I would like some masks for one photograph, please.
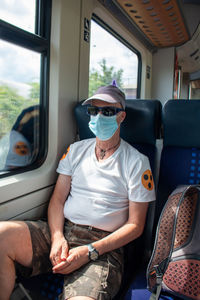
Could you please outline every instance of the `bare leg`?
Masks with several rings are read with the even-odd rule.
[[[14,287],[15,281],[15,271],[14,260],[21,264],[28,267],[31,266],[32,258],[32,246],[30,234],[28,227],[24,222],[16,221],[8,221],[6,222],[0,222],[0,300],[9,300],[11,294]]]

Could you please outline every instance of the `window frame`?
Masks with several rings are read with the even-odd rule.
[[[134,47],[125,39],[112,28],[94,13],[93,12],[91,20],[95,22],[105,30],[113,36],[125,46],[130,50],[137,55],[138,59],[137,78],[137,86],[136,95],[136,99],[140,99],[141,93],[141,85],[142,67],[142,57],[140,52]]]
[[[40,75],[40,100],[39,107],[40,105],[39,124],[39,142],[40,148],[36,160],[28,166],[26,166],[7,171],[3,171],[1,175],[0,173],[0,178],[10,176],[32,170],[37,168],[42,165],[47,155],[48,149],[48,115],[49,93],[49,84],[50,62],[50,44],[51,22],[51,18],[52,0],[36,0],[35,32],[36,33],[32,33],[27,31],[12,24],[2,20],[0,20],[0,36],[2,40],[10,43],[41,54]]]

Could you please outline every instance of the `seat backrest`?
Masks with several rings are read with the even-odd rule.
[[[120,136],[126,141],[148,157],[149,158],[152,170],[154,171],[156,147],[156,139],[159,135],[161,118],[161,105],[160,101],[156,100],[143,100],[126,100],[126,117],[124,121],[121,125],[121,131]],[[88,123],[90,118],[87,114],[87,110],[86,106],[82,106],[82,102],[81,102],[75,106],[75,116],[78,128],[79,136],[81,140],[89,138],[94,137],[93,133],[89,130]]]
[[[150,163],[152,171],[155,177],[155,171],[156,147],[156,139],[160,138],[161,117],[161,113],[162,107],[160,101],[156,100],[146,100],[141,99],[137,100],[126,100],[126,111],[127,115],[124,121],[121,125],[121,137],[138,150],[149,158]],[[154,215],[155,207],[155,203],[153,202],[149,204],[145,227],[142,236],[132,243],[126,247],[127,262],[128,266],[127,269],[128,277],[133,271],[133,263],[135,263],[132,257],[138,256],[138,265],[134,268],[140,267],[139,263],[146,263],[151,253],[152,237]]]
[[[121,125],[121,137],[130,144],[138,150],[149,158],[150,163],[153,173],[155,168],[156,142],[156,139],[159,138],[160,131],[161,117],[161,105],[160,101],[156,100],[145,100],[139,99],[141,100],[126,100],[126,111],[127,115],[124,121]]]
[[[200,180],[200,100],[169,100],[164,106],[162,111],[163,133],[163,148],[161,156],[159,180],[158,185],[155,222],[157,223],[160,213],[168,197],[171,193],[178,185],[198,184]]]
[[[89,120],[90,122],[90,117],[87,113],[87,105],[83,105],[81,104],[85,101],[81,101],[75,106],[74,113],[77,125],[78,131],[79,136],[80,140],[91,138],[95,137],[93,133],[91,131],[88,126]]]

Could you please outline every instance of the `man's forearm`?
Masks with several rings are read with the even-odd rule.
[[[142,234],[143,228],[138,227],[134,224],[129,224],[127,223],[121,227],[120,228],[104,238],[98,241],[93,243],[94,247],[98,250],[99,254],[101,255],[105,253],[121,247],[125,245],[133,240],[137,238]]]
[[[51,235],[51,239],[54,240],[55,238],[63,236],[64,217],[63,210],[63,205],[57,201],[57,202],[52,199],[49,205],[48,212],[48,222],[50,229]]]
[[[59,175],[54,191],[49,204],[48,211],[48,221],[50,229],[52,242],[56,237],[63,237],[64,216],[64,205],[69,193],[71,185],[71,177],[66,175]]]
[[[141,203],[137,202],[129,201],[129,216],[127,222],[121,227],[103,239],[93,243],[94,247],[98,250],[100,254],[106,253],[123,246],[135,239],[139,237],[142,233],[144,228],[148,206],[148,203],[145,202]]]

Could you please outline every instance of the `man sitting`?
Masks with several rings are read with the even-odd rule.
[[[125,94],[114,85],[100,87],[94,95],[82,104],[88,105],[87,110],[90,117],[89,127],[97,137],[77,142],[69,146],[59,164],[57,171],[59,175],[53,194],[50,200],[48,211],[48,222],[39,221],[35,222],[29,221],[8,221],[0,223],[0,300],[8,300],[12,292],[15,280],[15,267],[29,275],[34,275],[51,271],[55,273],[65,274],[63,293],[61,299],[79,300],[102,299],[112,299],[117,293],[120,286],[123,270],[123,255],[122,246],[139,237],[143,231],[149,201],[155,200],[155,195],[153,183],[147,185],[145,181],[147,176],[152,176],[148,159],[127,143],[120,138],[120,125],[125,118]]]

